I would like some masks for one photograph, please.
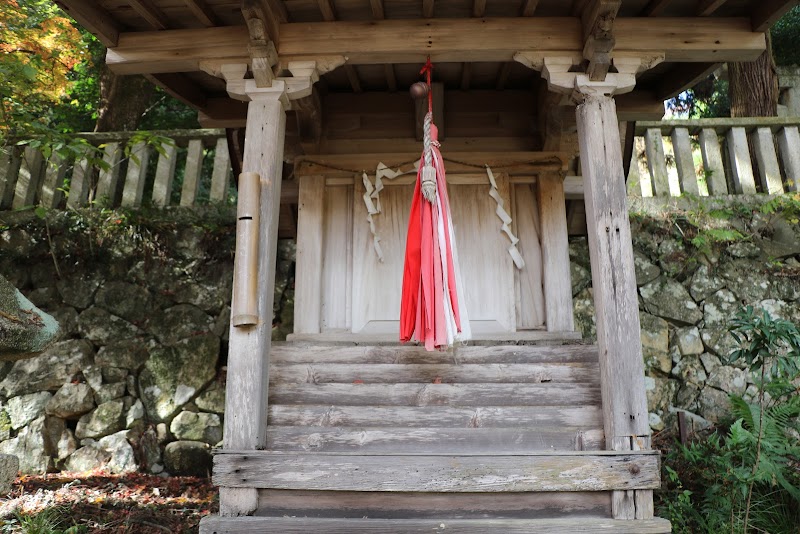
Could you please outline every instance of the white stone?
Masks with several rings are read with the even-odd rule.
[[[44,414],[45,408],[48,402],[52,397],[51,393],[45,391],[16,397],[9,399],[6,408],[12,429],[16,430],[23,427]]]

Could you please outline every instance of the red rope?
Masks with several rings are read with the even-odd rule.
[[[420,74],[426,74],[426,82],[428,86],[428,112],[432,114],[432,107],[433,99],[431,81],[431,75],[433,68],[433,66],[429,55],[426,63],[423,67],[420,72]]]

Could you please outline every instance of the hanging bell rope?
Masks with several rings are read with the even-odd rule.
[[[431,128],[433,120],[433,93],[431,83],[431,74],[433,67],[429,56],[427,61],[419,73],[426,76],[428,104],[428,110],[425,116],[423,128],[424,135],[423,140],[423,149],[424,165],[422,171],[422,189],[423,197],[429,202],[433,204],[436,199],[436,171],[433,164],[432,149],[433,140],[432,142]]]

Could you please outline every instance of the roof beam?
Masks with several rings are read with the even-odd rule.
[[[724,4],[728,0],[702,0],[699,4],[697,10],[697,16],[709,16],[713,14],[716,10]]]
[[[109,47],[117,46],[120,30],[109,13],[99,6],[97,2],[88,0],[57,0],[57,4],[69,15],[77,22],[97,37],[104,46]]]
[[[434,0],[423,0],[422,4],[423,18],[432,18],[434,11]]]
[[[424,22],[421,32],[419,20],[394,20],[310,23],[288,23],[280,25],[281,40],[277,47],[281,61],[313,59],[326,56],[347,56],[349,64],[420,63],[430,54],[432,61],[451,62],[512,61],[516,52],[537,50],[563,56],[580,55],[583,50],[582,26],[576,18],[528,17],[524,18],[452,19],[431,19]],[[664,54],[667,62],[694,62],[701,63],[755,60],[766,47],[764,33],[751,31],[749,18],[709,18],[617,18],[614,23],[616,45],[613,53]],[[123,74],[170,72],[186,72],[197,70],[200,60],[247,62],[248,31],[240,27],[217,27],[201,29],[122,33],[117,46],[108,50],[107,63],[116,73]]]
[[[486,5],[486,0],[473,0],[473,4],[472,15],[473,17],[480,18],[484,17],[485,13]]]
[[[384,10],[383,1],[381,0],[370,0],[371,10],[372,8],[373,19],[380,20],[385,18],[385,14]]]
[[[657,97],[663,100],[671,98],[692,87],[709,76],[720,67],[721,63],[693,63],[695,64],[677,65],[668,73],[661,77],[661,82],[656,88],[655,93]]]
[[[165,73],[161,74],[150,74],[144,75],[147,79],[175,98],[196,109],[204,109],[207,103],[207,97],[198,86],[185,75],[180,73]]]
[[[351,64],[344,64],[344,69],[347,76],[349,82],[352,88],[355,93],[361,93],[362,89],[356,68]]]
[[[385,75],[387,82],[387,86],[390,92],[396,92],[398,88],[397,87],[396,74],[395,76],[394,68],[392,64],[385,64],[384,67]]]
[[[641,13],[641,16],[656,16],[660,14],[673,0],[650,0]]]
[[[779,19],[794,7],[798,5],[797,0],[768,0],[756,4],[751,16],[753,31],[760,32],[766,31]]]
[[[183,0],[198,21],[205,26],[210,27],[219,25],[219,20],[211,8],[206,4],[205,0]]]
[[[335,21],[337,17],[336,18],[336,14],[335,7],[332,0],[318,0],[319,9],[325,21]]]
[[[129,0],[130,6],[155,30],[165,30],[169,27],[166,24],[166,18],[163,12],[149,0]]]
[[[534,15],[535,11],[539,4],[539,0],[524,0],[521,7],[520,11],[520,15],[524,17],[530,17]]]
[[[471,77],[471,72],[472,70],[471,63],[463,63],[462,68],[460,87],[462,91],[468,91],[470,87]]]
[[[500,91],[504,90],[511,70],[513,66],[513,62],[506,62],[502,64],[496,79],[496,90]]]

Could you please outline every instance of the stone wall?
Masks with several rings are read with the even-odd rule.
[[[62,340],[34,359],[0,364],[0,453],[17,454],[26,473],[62,469],[79,471],[101,467],[117,472],[140,469],[147,472],[206,474],[210,468],[210,448],[221,441],[234,230],[232,213],[176,210],[141,214],[95,210],[50,214],[43,220],[31,212],[0,214],[0,272],[38,307],[58,318],[64,331]],[[742,235],[731,243],[717,242],[699,231],[691,212],[632,216],[651,426],[657,430],[673,423],[675,410],[687,410],[699,426],[719,420],[726,412],[727,394],[752,391],[751,380],[741,368],[725,365],[723,356],[733,347],[725,325],[742,302],[763,307],[778,315],[800,323],[800,239],[795,222],[747,208],[738,208],[731,221],[724,222]],[[595,336],[586,238],[572,238],[570,251],[576,321],[587,339]],[[293,243],[280,242],[273,337],[281,339],[291,330],[293,287]]]

